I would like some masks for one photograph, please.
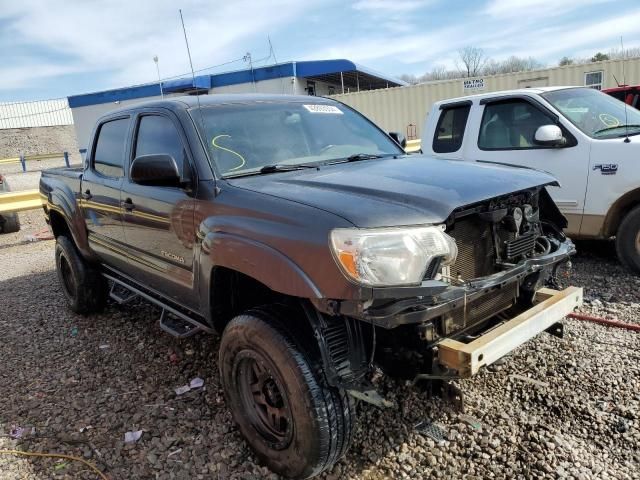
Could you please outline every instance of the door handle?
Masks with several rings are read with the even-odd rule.
[[[121,207],[125,209],[126,211],[130,211],[134,209],[136,207],[135,206],[132,201],[131,198],[127,198],[126,200],[121,202]]]
[[[81,195],[82,199],[88,200],[92,198],[92,195],[89,189],[85,190]]]

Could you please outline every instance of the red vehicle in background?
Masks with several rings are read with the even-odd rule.
[[[601,90],[605,93],[612,96],[617,99],[624,102],[629,105],[635,108],[640,109],[640,85],[632,86],[626,86],[622,86]]]

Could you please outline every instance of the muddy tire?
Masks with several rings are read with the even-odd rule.
[[[326,385],[322,372],[315,368],[316,360],[306,358],[294,340],[280,325],[274,311],[254,309],[234,318],[224,330],[219,351],[219,368],[227,403],[241,432],[259,459],[275,473],[290,478],[310,478],[333,466],[345,453],[351,441],[355,411],[353,399],[343,391]]]
[[[20,223],[19,218],[17,212],[12,214],[8,214],[0,217],[0,229],[1,233],[14,233],[20,231]]]
[[[623,264],[636,273],[640,273],[640,205],[628,212],[622,221],[616,235],[616,247],[618,257]]]
[[[85,315],[98,312],[104,309],[108,294],[108,284],[99,272],[86,263],[80,256],[72,240],[63,235],[57,237],[55,255],[57,275],[64,294],[68,301],[70,309],[77,313]]]

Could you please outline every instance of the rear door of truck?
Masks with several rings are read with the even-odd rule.
[[[103,119],[96,129],[89,151],[81,184],[81,197],[80,202],[87,227],[89,246],[103,262],[121,270],[128,264],[124,244],[124,234],[122,220],[120,192],[124,176],[125,160],[129,147],[131,116],[121,114]]]

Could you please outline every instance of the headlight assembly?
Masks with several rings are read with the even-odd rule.
[[[349,278],[361,284],[372,286],[392,286],[415,285],[421,282],[430,263],[438,257],[442,257],[442,265],[454,263],[457,253],[457,249],[454,239],[447,235],[440,226],[428,226],[426,227],[412,227],[369,229],[336,229],[331,232],[330,243],[337,262],[344,274]]]

